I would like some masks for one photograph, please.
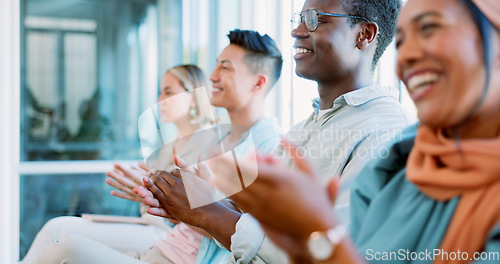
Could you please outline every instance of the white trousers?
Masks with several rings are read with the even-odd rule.
[[[145,225],[133,224],[109,223],[100,223],[88,221],[78,217],[58,217],[47,222],[37,235],[22,263],[45,263],[40,261],[43,259],[52,259],[50,263],[78,263],[77,260],[83,258],[82,263],[130,263],[124,261],[130,259],[131,263],[143,263],[122,253],[131,253],[146,252],[159,240],[164,240],[170,231],[166,224],[161,225],[162,221],[156,221],[160,224]],[[72,259],[71,262],[62,262],[58,259],[66,259]],[[110,262],[109,257],[118,258]]]

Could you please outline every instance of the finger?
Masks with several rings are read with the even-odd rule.
[[[201,162],[201,155],[198,159],[197,165],[198,169],[198,176],[199,176],[203,179],[207,181],[210,181],[211,177],[212,179],[211,174],[208,168],[205,164]]]
[[[139,178],[139,180],[142,179],[142,176],[146,175],[148,171],[146,171],[137,164],[133,165],[131,165],[131,168],[133,171],[134,178]],[[137,175],[140,175],[140,177],[137,177]]]
[[[151,207],[147,209],[147,212],[152,215],[153,215],[170,219],[174,219],[166,210],[162,208]]]
[[[153,194],[144,186],[138,186],[133,189],[135,193],[141,197],[141,198],[145,199],[147,197],[153,197]]]
[[[159,170],[150,177],[154,184],[165,192],[169,190],[174,187],[178,186],[179,182],[183,180],[182,179],[171,173],[167,171]],[[180,176],[180,169],[178,172],[178,176]]]
[[[113,196],[137,202],[142,202],[144,201],[136,196],[133,196],[129,194],[116,191],[115,192],[114,190],[110,192]]]
[[[143,175],[132,169],[126,168],[120,165],[121,164],[117,164],[116,163],[115,168],[121,171],[126,177],[136,183],[133,185],[135,186],[138,184],[142,184],[141,182],[141,178],[146,175]]]
[[[181,171],[181,170],[177,168],[175,169],[170,172],[173,176],[177,177],[181,177],[182,176]]]
[[[316,175],[314,170],[305,157],[304,153],[303,153],[302,149],[299,148],[285,139],[282,139],[281,143],[290,155],[293,161],[297,166],[297,169],[301,171],[305,172],[306,175],[312,176]]]
[[[328,183],[327,188],[328,197],[332,205],[335,204],[336,199],[338,194],[339,186],[339,179],[336,177],[335,177]]]
[[[137,172],[142,172],[143,170],[136,165],[132,165],[130,166],[131,172],[132,170],[134,174],[139,173]]]
[[[121,170],[116,169],[116,165],[118,164],[114,164],[113,167],[112,173],[113,171],[115,173],[123,176],[123,172],[119,171]],[[109,170],[108,172],[110,172]]]
[[[142,161],[138,161],[138,167],[147,172],[150,172],[149,168],[145,165],[147,164]]]
[[[181,168],[184,167],[189,166],[188,162],[182,158],[178,156],[174,153],[174,162],[177,166]]]
[[[149,206],[152,207],[163,208],[158,199],[157,199],[153,197],[147,197],[144,199],[144,203]]]
[[[123,192],[133,195],[136,194],[133,192],[133,188],[129,188],[125,186],[124,186],[119,183],[108,178],[105,180],[106,184],[107,184]]]
[[[174,160],[176,164],[181,170],[186,171],[192,174],[196,175],[198,174],[197,169],[190,165],[188,161],[176,155],[174,156]]]
[[[162,206],[162,207],[166,208],[167,202],[167,197],[163,191],[155,184],[157,183],[152,181],[154,180],[147,178],[149,177],[144,177],[143,182],[144,180],[144,186],[153,194],[154,198],[156,198]],[[169,185],[160,177],[156,177],[158,182],[165,188],[165,187]],[[152,178],[156,176],[154,174]],[[145,200],[147,199],[146,197]]]
[[[115,173],[115,172],[110,171],[106,173],[106,177],[107,176],[115,180],[115,181],[128,188],[131,190],[136,186],[138,185],[138,184],[128,179],[121,175]],[[110,179],[106,179],[106,182],[109,184],[107,180],[109,180]]]

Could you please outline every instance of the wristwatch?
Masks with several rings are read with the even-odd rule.
[[[317,261],[323,261],[329,259],[333,254],[337,245],[347,236],[347,231],[345,227],[339,224],[335,227],[329,230],[325,231],[318,231],[311,233],[308,239],[307,243],[308,249],[313,258]]]

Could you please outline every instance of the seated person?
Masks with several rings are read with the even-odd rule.
[[[326,193],[315,175],[314,168],[305,160],[294,154],[300,169],[295,174],[274,158],[264,156],[259,159],[259,176],[252,186],[231,197],[235,203],[252,214],[266,227],[267,235],[288,252],[297,263],[498,263],[500,248],[500,203],[498,197],[500,189],[500,2],[496,0],[409,0],[399,17],[397,39],[398,55],[397,74],[406,85],[416,105],[421,123],[406,130],[402,139],[394,143],[387,158],[372,161],[363,170],[353,186],[351,203],[352,217],[349,235],[332,213],[332,203],[338,191],[338,183],[332,180]],[[216,178],[216,185],[224,190],[225,178]]]
[[[281,133],[279,128],[272,119],[265,117],[263,103],[268,92],[280,77],[282,65],[282,56],[274,41],[268,35],[261,35],[256,31],[234,30],[229,33],[230,45],[226,47],[220,55],[216,67],[210,77],[214,87],[210,101],[215,106],[226,108],[231,120],[231,130],[223,135],[222,141],[237,142],[249,131],[256,149],[265,152],[269,152],[275,149],[281,140]],[[64,238],[44,249],[42,253],[34,259],[35,263],[57,263],[64,259],[79,263],[192,263],[196,261],[196,251],[203,239],[198,239],[188,226],[180,222],[167,237],[156,242],[152,248],[145,250],[134,250],[130,252],[120,252],[83,236],[72,236]],[[122,194],[123,198],[137,196],[129,192],[135,185],[126,183],[119,175],[109,174],[124,186],[114,185],[128,195]],[[220,256],[227,256],[227,252],[220,252]],[[183,153],[175,152],[180,158]],[[184,239],[187,233],[191,239]],[[186,194],[183,187],[180,192]],[[127,236],[123,232],[123,228],[121,236]]]
[[[191,232],[183,225],[177,225],[174,229],[161,218],[154,217],[144,212],[141,216],[148,225],[136,224],[101,223],[88,221],[79,217],[57,217],[46,223],[36,237],[22,263],[30,263],[36,260],[45,248],[69,235],[80,235],[95,241],[120,252],[142,252],[172,236],[185,237],[182,243],[178,240],[172,246],[183,244],[183,256],[185,260],[196,259],[197,253],[202,237],[196,232]],[[162,78],[160,85],[160,95],[158,99],[162,122],[172,122],[176,127],[178,132],[177,139],[164,145],[161,149],[161,164],[155,164],[169,170],[176,168],[173,158],[173,147],[175,146],[178,155],[196,160],[199,155],[210,146],[211,142],[189,141],[191,135],[212,125],[215,121],[213,117],[213,110],[208,97],[208,83],[202,70],[193,65],[181,65],[169,69]],[[133,192],[134,187],[142,184],[142,178],[147,174],[148,168],[140,161],[138,166],[127,166],[116,164],[114,170],[106,173],[110,178],[105,182],[121,191],[111,191],[111,195],[143,203],[142,198]],[[196,148],[187,147],[196,144]],[[172,259],[175,259],[176,254],[172,254]],[[145,209],[145,204],[140,207]]]
[[[294,57],[296,64],[296,74],[301,77],[315,81],[317,85],[319,97],[313,101],[313,111],[309,117],[292,128],[286,137],[300,147],[313,164],[324,185],[333,177],[337,177],[345,187],[337,200],[336,209],[344,223],[349,221],[349,189],[353,179],[370,159],[387,154],[386,143],[408,126],[415,123],[416,119],[405,111],[399,102],[399,90],[373,84],[373,75],[375,66],[394,36],[397,13],[401,4],[400,0],[367,1],[361,0],[349,0],[345,1],[333,0],[306,0],[302,12],[296,15],[298,24],[291,34],[295,41],[296,53]],[[228,258],[230,263],[284,263],[288,261],[285,253],[271,243],[265,236],[257,221],[248,214],[237,212],[216,203],[192,210],[184,207],[179,196],[179,204],[173,204],[172,193],[159,186],[151,191],[158,195],[169,192],[169,198],[153,200],[150,206],[164,205],[166,210],[174,217],[194,226],[201,228],[215,238],[214,242],[205,237],[199,252],[198,263],[217,263],[213,253],[229,249],[231,253]],[[285,151],[283,159],[291,166],[295,166],[288,158]],[[153,176],[154,180],[162,182],[161,177]],[[146,186],[154,188],[150,181]],[[162,177],[169,178],[168,174],[162,174]],[[174,212],[182,212],[178,216]]]

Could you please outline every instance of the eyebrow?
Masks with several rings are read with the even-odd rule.
[[[226,59],[227,60],[223,60],[219,61],[220,64],[227,63],[232,64],[231,61]]]
[[[421,20],[429,16],[435,16],[440,17],[442,16],[439,12],[435,11],[428,11],[430,12],[423,13],[417,16],[410,21],[413,23],[417,23]],[[401,29],[399,26],[397,29],[397,34],[399,34],[401,33]]]
[[[428,16],[436,16],[440,17],[442,16],[439,12],[435,11],[430,11],[419,15],[412,19],[413,24],[414,23],[419,21]]]

